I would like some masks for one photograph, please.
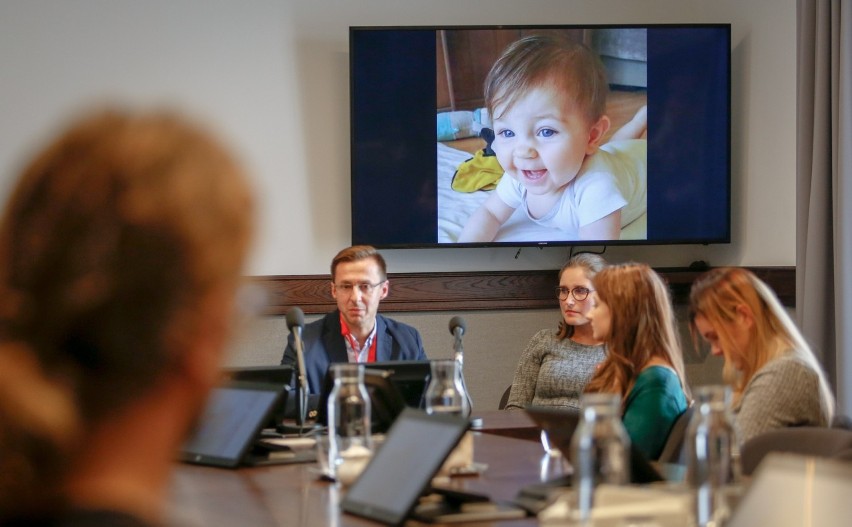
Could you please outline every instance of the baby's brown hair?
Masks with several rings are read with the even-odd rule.
[[[583,44],[548,35],[533,35],[521,39],[509,45],[492,67],[485,81],[485,102],[492,119],[499,118],[494,111],[500,105],[505,112],[523,95],[531,89],[545,85],[553,86],[568,96],[577,110],[585,116],[588,123],[595,123],[604,115],[609,88],[605,69],[597,54]]]

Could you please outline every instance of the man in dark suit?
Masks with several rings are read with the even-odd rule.
[[[389,283],[386,273],[386,263],[382,256],[372,246],[353,246],[340,251],[334,258],[331,265],[331,292],[337,303],[338,309],[305,326],[303,333],[304,359],[310,394],[317,394],[321,392],[327,369],[332,362],[373,362],[395,360],[427,360],[419,332],[413,327],[377,314],[379,303],[388,295]],[[298,367],[292,332],[280,364]]]

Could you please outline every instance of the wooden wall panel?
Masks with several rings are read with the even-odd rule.
[[[416,312],[449,311],[541,309],[554,308],[557,304],[553,291],[557,283],[557,270],[493,272],[413,273],[390,273],[391,293],[382,303],[382,312]],[[330,292],[330,281],[328,275],[254,277],[252,280],[262,285],[269,292],[269,302],[265,315],[283,315],[291,306],[298,306],[307,314],[327,313],[336,307]],[[770,285],[787,307],[795,307],[795,267],[753,267],[749,269]],[[701,272],[683,268],[661,268],[657,270],[671,286],[674,303],[682,304],[687,301],[690,285]]]

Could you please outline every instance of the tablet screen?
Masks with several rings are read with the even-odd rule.
[[[344,511],[393,525],[402,523],[416,504],[422,493],[429,487],[431,480],[470,425],[468,420],[457,416],[435,414],[429,415],[420,410],[406,408],[394,423],[385,440],[363,472],[348,491],[341,505]]]
[[[252,445],[275,405],[280,399],[283,389],[280,385],[240,382],[234,381],[213,391],[203,414],[194,433],[181,448],[181,459],[188,462],[218,466],[235,467],[239,465],[247,451]]]

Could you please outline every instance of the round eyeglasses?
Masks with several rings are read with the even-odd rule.
[[[580,286],[574,287],[573,289],[565,287],[557,286],[555,291],[559,300],[563,301],[567,299],[569,294],[570,293],[576,301],[584,301],[593,290]]]

